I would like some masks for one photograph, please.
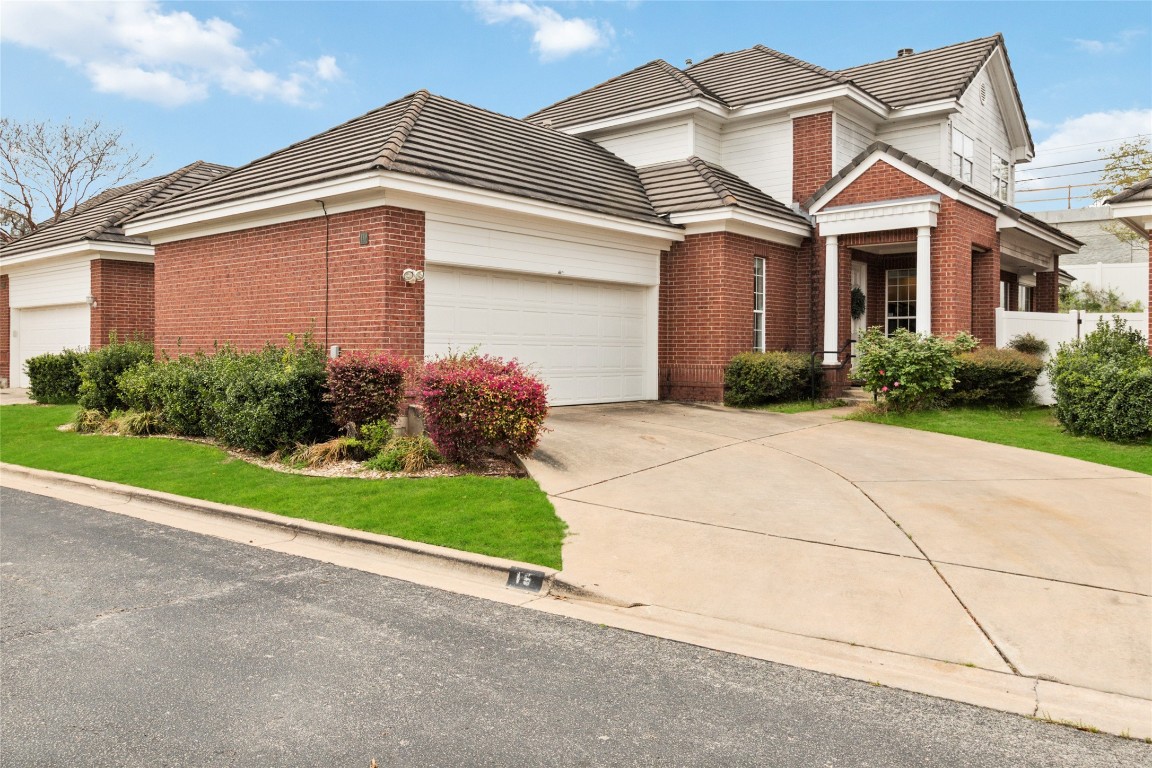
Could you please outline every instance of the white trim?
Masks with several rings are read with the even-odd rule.
[[[152,262],[154,253],[154,249],[152,245],[95,241],[81,241],[12,256],[0,258],[0,273],[6,273],[11,267],[44,261],[59,260],[81,257],[89,261],[104,258],[127,261]]]
[[[936,226],[941,197],[935,195],[827,208],[814,216],[822,236]]]
[[[931,258],[931,228],[927,226],[920,226],[917,231],[916,250],[917,292],[916,320],[917,332],[929,336],[932,332],[932,281]]]
[[[784,221],[760,214],[729,206],[721,208],[670,214],[671,223],[683,226],[685,234],[695,234],[711,232],[730,232],[790,246],[798,247],[804,239],[812,235],[811,226]]]
[[[896,121],[939,114],[956,112],[960,110],[959,99],[949,98],[939,100],[901,107],[892,110],[890,119]]]
[[[841,84],[817,91],[813,91],[761,102],[752,103],[733,109],[731,113],[731,119],[740,119],[772,112],[788,110],[791,114],[793,110],[802,110],[809,106],[838,99],[845,98],[861,106],[881,118],[888,118],[892,111],[884,103],[866,93],[856,86],[849,84]],[[822,107],[815,110],[816,113],[831,110],[830,104],[827,108]]]
[[[723,118],[730,116],[728,109],[709,100],[696,97],[635,112],[567,126],[555,129],[571,135],[582,135],[603,132],[671,117],[688,116],[695,112],[701,112]]]
[[[1066,236],[1057,235],[1035,224],[1023,219],[1014,219],[1001,212],[997,217],[997,230],[1003,233],[1007,230],[1014,230],[1038,240],[1054,249],[1059,253],[1075,253],[1079,251],[1080,246],[1075,244]]]
[[[766,335],[767,284],[766,280],[767,270],[767,259],[763,256],[753,256],[753,275],[754,279],[753,294],[753,351],[762,352],[766,350]],[[759,339],[756,338],[757,330],[756,320],[759,315]],[[757,309],[756,302],[757,293],[759,297],[759,309]],[[757,279],[757,269],[759,269],[759,275]]]
[[[1013,160],[1020,161],[1031,160],[1034,156],[1034,148],[1029,138],[1026,118],[1012,83],[1005,52],[1002,45],[998,45],[980,71],[986,72],[995,92],[997,103],[1000,107],[1001,117],[1012,144]],[[1005,115],[1005,105],[1011,103],[1010,115]]]
[[[825,249],[824,314],[824,344],[823,365],[835,365],[839,363],[837,351],[839,346],[838,331],[839,304],[838,273],[839,250],[837,237],[833,235],[826,238]]]
[[[389,171],[370,171],[357,175],[274,192],[188,211],[139,219],[126,225],[126,231],[133,235],[146,235],[156,244],[286,222],[320,217],[324,214],[317,201],[324,200],[329,214],[382,206],[392,204],[390,192],[400,192],[435,199],[464,203],[621,232],[673,241],[683,240],[683,232],[673,227],[639,221],[527,198]]]

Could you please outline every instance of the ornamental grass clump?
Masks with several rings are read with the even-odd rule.
[[[450,461],[474,464],[486,453],[527,456],[537,445],[547,413],[547,386],[530,374],[516,361],[470,353],[449,355],[435,360],[426,365],[421,378],[421,394],[425,412],[426,432],[442,455]]]

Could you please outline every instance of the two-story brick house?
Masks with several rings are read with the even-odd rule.
[[[1036,310],[1055,310],[1059,254],[1075,251],[1078,242],[1012,207],[1012,169],[1034,151],[1002,38],[996,36],[832,73],[762,46],[717,56],[683,69],[654,61],[518,121],[421,91],[233,171],[130,221],[128,232],[151,239],[156,249],[156,339],[169,352],[230,342],[249,347],[308,329],[326,346],[393,349],[415,357],[474,346],[534,364],[548,381],[556,404],[657,398],[719,399],[722,367],[735,354],[752,348],[814,351],[832,368],[849,354],[847,341],[866,324],[945,334],[967,329],[991,341],[999,296],[1017,297],[1016,285],[1032,285]],[[853,285],[869,296],[866,315],[853,322],[850,312]]]

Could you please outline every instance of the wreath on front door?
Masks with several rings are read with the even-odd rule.
[[[860,318],[865,314],[867,301],[865,293],[858,287],[853,287],[851,291],[851,317],[855,320]]]

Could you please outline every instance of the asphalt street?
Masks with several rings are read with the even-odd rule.
[[[6,766],[356,766],[589,766],[1133,766],[1152,762],[1150,745],[621,631],[232,543],[4,488],[0,495],[1,763]]]

